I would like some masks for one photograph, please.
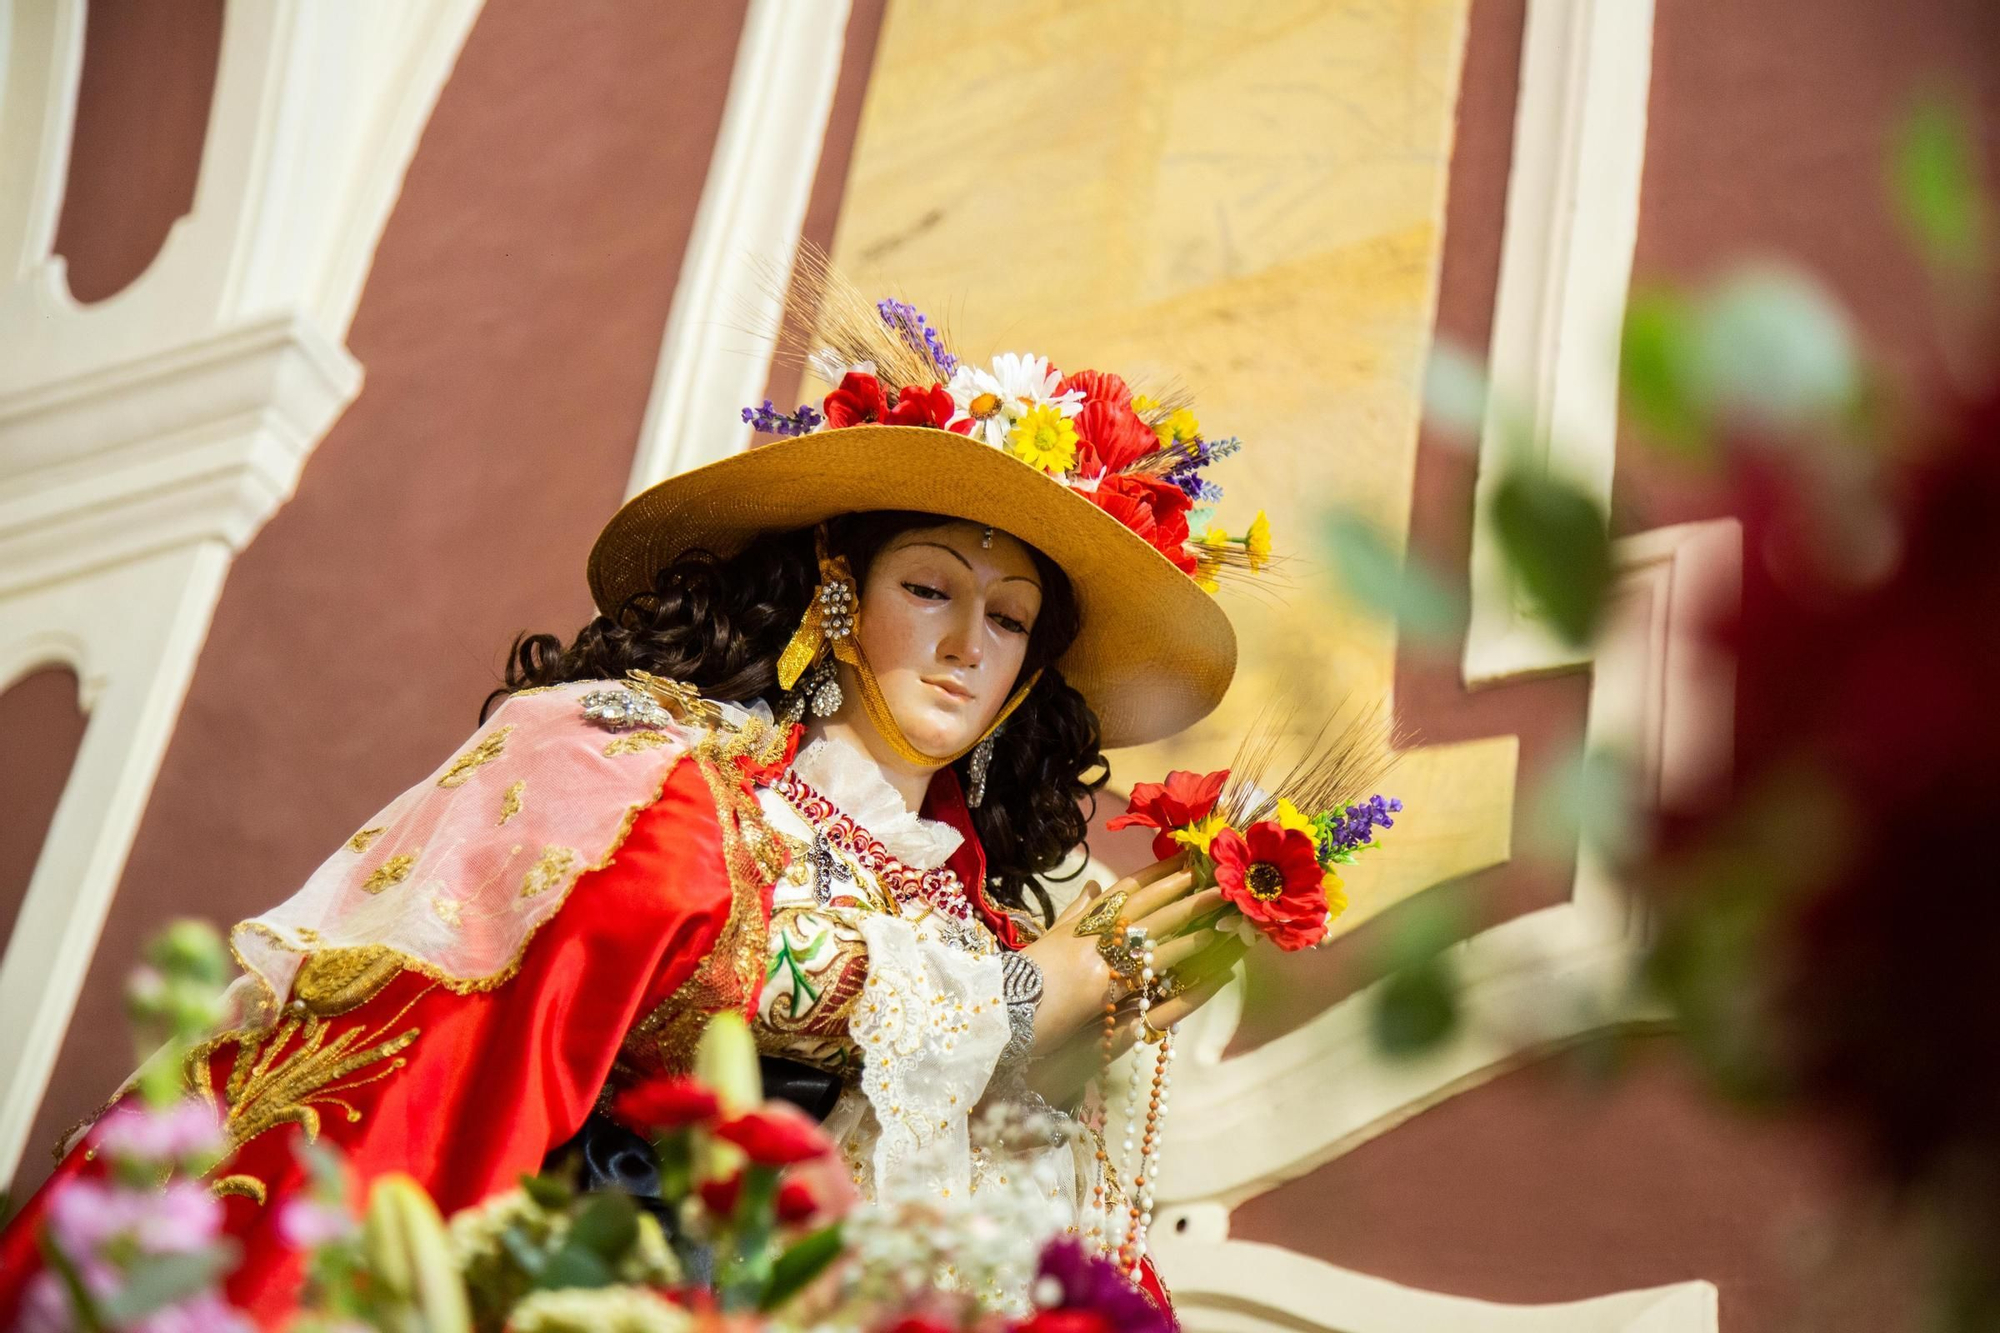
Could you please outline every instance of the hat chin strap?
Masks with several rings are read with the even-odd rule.
[[[1043,673],[1038,669],[1022,682],[980,736],[950,755],[931,755],[917,748],[903,733],[858,642],[858,599],[855,582],[845,557],[828,555],[823,525],[814,533],[821,579],[800,625],[780,655],[777,666],[778,684],[789,691],[830,645],[835,658],[852,668],[859,682],[862,701],[870,722],[901,760],[919,767],[941,768],[955,762],[993,734],[1023,702]]]

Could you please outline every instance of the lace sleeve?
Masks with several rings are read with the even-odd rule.
[[[860,1085],[880,1125],[874,1162],[877,1197],[970,1190],[971,1158],[968,1117],[985,1090],[1010,1033],[1002,995],[1002,968],[998,956],[977,956],[919,936],[908,922],[879,914],[858,922],[869,954],[867,978],[851,1014],[850,1031],[865,1063]]]

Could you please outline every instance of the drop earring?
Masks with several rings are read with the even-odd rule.
[[[810,682],[806,695],[810,710],[815,717],[826,718],[838,711],[844,701],[844,695],[838,679],[837,670],[832,660],[821,662]]]
[[[982,805],[985,797],[987,779],[998,732],[997,728],[978,742],[970,753],[968,764],[970,787],[967,798],[968,805],[975,808]]]

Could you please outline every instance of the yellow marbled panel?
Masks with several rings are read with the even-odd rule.
[[[1262,506],[1295,559],[1264,596],[1223,593],[1243,646],[1238,682],[1217,715],[1181,737],[1116,756],[1121,782],[1156,777],[1169,767],[1218,767],[1271,695],[1305,687],[1304,717],[1348,699],[1387,699],[1394,683],[1394,631],[1356,611],[1328,581],[1314,534],[1330,505],[1353,506],[1400,540],[1409,525],[1421,377],[1433,320],[1450,143],[1468,0],[1379,0],[1366,4],[1212,0],[996,0],[976,6],[892,1],[884,21],[833,256],[865,291],[904,294],[945,322],[960,353],[1038,350],[1065,367],[1101,366],[1142,384],[1178,378],[1197,391],[1196,412],[1212,436],[1240,435],[1247,449],[1212,474],[1228,491],[1216,519],[1237,533]],[[1384,850],[1345,872],[1353,905],[1339,928],[1349,928],[1421,888],[1507,857],[1516,749],[1512,736],[1414,750],[1388,784],[1409,806]]]

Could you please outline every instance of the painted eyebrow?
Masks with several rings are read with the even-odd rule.
[[[918,540],[905,543],[903,549],[926,546],[941,550],[951,555],[970,572],[973,568],[970,561],[960,552],[944,543],[926,540]],[[1026,582],[1040,590],[1039,581],[1029,576],[1006,576],[999,582],[1014,581]]]

